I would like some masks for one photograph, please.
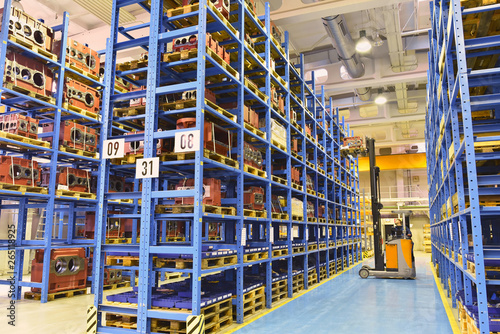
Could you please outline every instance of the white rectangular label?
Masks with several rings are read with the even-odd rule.
[[[138,179],[151,178],[158,178],[159,176],[159,158],[157,157],[153,157],[155,158],[151,158],[137,159],[136,164],[136,178]]]
[[[69,190],[69,187],[66,185],[60,185],[59,183],[58,188],[58,190],[67,190],[65,191]]]
[[[451,222],[449,224],[449,228],[450,238],[452,242],[454,240],[453,235],[454,237],[453,226]]]
[[[122,139],[105,140],[103,143],[102,155],[103,159],[121,158],[124,157],[125,138],[120,138]]]
[[[194,130],[192,131],[184,131],[175,133],[175,140],[174,151],[175,153],[186,152],[191,152],[200,150],[200,130]]]
[[[299,238],[299,227],[297,226],[293,226],[293,230],[292,235],[293,238]]]
[[[242,227],[241,238],[241,244],[242,246],[246,246],[246,235],[247,231],[245,226],[243,229]]]
[[[270,242],[273,243],[274,243],[274,227],[270,227]]]

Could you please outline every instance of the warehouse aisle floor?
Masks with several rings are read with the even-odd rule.
[[[357,275],[361,264],[280,307],[272,312],[257,319],[234,333],[239,334],[286,333],[315,334],[338,333],[395,333],[442,334],[453,333],[430,267],[430,254],[416,253],[417,280],[413,280],[368,278],[364,280]],[[365,264],[373,265],[373,259],[368,259]]]

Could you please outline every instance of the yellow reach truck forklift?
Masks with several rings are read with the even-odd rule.
[[[354,155],[360,154],[364,155],[368,154],[370,167],[370,178],[371,200],[373,221],[374,241],[374,250],[375,268],[365,265],[360,269],[359,274],[361,278],[367,278],[370,276],[390,278],[403,278],[414,279],[416,275],[412,241],[411,239],[405,239],[407,234],[403,232],[402,239],[394,239],[385,243],[385,262],[384,259],[383,244],[381,226],[381,217],[380,210],[384,207],[380,201],[380,181],[379,177],[380,169],[376,166],[375,147],[375,140],[371,138],[366,138],[366,147],[363,147],[363,140],[359,137],[350,137],[344,139],[342,153]]]

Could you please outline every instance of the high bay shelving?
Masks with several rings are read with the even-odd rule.
[[[498,34],[496,24],[500,5],[484,1],[474,1],[464,2],[454,0],[450,1],[435,1],[431,3],[432,30],[429,35],[430,39],[428,93],[428,114],[426,118],[426,136],[431,227],[432,256],[434,264],[438,265],[441,282],[448,291],[454,306],[459,304],[462,330],[474,323],[482,334],[499,331],[491,320],[496,317],[494,309],[488,307],[488,303],[496,303],[492,298],[492,291],[496,290],[500,282],[490,270],[500,258],[498,232],[495,216],[499,213],[498,171],[496,166],[498,159],[498,88]],[[474,321],[465,321],[469,317]]]
[[[102,311],[138,315],[137,327],[144,332],[150,325],[150,318],[186,320],[187,314],[151,309],[152,286],[158,286],[159,273],[180,272],[192,277],[192,314],[199,314],[202,307],[202,276],[222,270],[226,282],[235,282],[237,322],[243,322],[243,293],[247,291],[247,271],[250,267],[254,275],[262,274],[267,308],[277,301],[274,295],[276,282],[286,280],[285,298],[297,293],[296,286],[305,288],[361,259],[359,225],[358,175],[357,160],[340,156],[339,144],[349,131],[339,119],[337,111],[325,105],[324,93],[317,95],[314,80],[305,82],[303,60],[298,67],[289,62],[287,34],[283,46],[272,37],[268,5],[263,18],[264,24],[240,1],[232,2],[230,23],[219,15],[211,4],[201,1],[199,9],[177,15],[162,15],[158,1],[148,4],[135,1],[115,1],[111,37],[106,52],[107,65],[103,82],[77,71],[63,61],[69,16],[65,12],[62,24],[54,28],[62,39],[61,54],[53,56],[8,37],[9,16],[4,15],[2,23],[2,44],[0,56],[4,59],[8,48],[14,48],[35,61],[45,64],[56,74],[58,88],[53,98],[42,98],[10,86],[3,86],[5,116],[18,113],[39,119],[40,124],[53,124],[53,131],[39,136],[52,139],[53,146],[34,141],[21,143],[17,140],[1,137],[3,155],[37,159],[51,172],[47,191],[1,190],[2,210],[13,210],[17,215],[15,258],[15,299],[21,299],[21,287],[41,287],[41,302],[47,302],[51,249],[82,247],[89,249],[96,245],[94,269],[96,276],[93,286],[100,315]],[[194,117],[202,139],[204,119],[215,121],[231,132],[235,139],[233,150],[235,164],[231,165],[205,157],[203,147],[187,160],[161,161],[159,179],[134,180],[134,164],[113,164],[96,156],[81,155],[59,149],[59,125],[68,119],[101,130],[101,140],[124,137],[127,143],[144,138],[146,157],[154,156],[154,140],[173,138],[176,129],[168,124],[182,114]],[[139,265],[123,268],[139,274],[138,309],[113,306],[103,300],[102,283],[105,268],[112,269],[113,265],[105,265],[105,252],[124,254],[139,253]],[[192,197],[199,203],[202,197],[202,179],[208,176],[222,179],[227,190],[221,205],[234,207],[236,214],[205,213],[200,205],[191,214],[155,213],[155,205],[169,203],[169,198]],[[163,62],[160,58],[171,38],[198,33],[200,46],[205,44],[205,31],[218,36],[220,42],[231,54],[231,65],[225,65],[206,49],[199,49],[194,58]],[[98,176],[97,198],[77,198],[61,194],[56,187],[56,168],[69,166],[86,170]],[[62,87],[68,75],[101,90],[103,107],[101,116],[64,106]],[[147,47],[150,57],[157,54],[157,62],[150,61],[146,68],[115,73],[115,52],[139,46]],[[131,218],[139,229],[126,244],[106,244],[105,236],[108,218]],[[43,283],[22,281],[24,250],[44,249]],[[118,28],[117,8],[138,3],[156,19],[136,27]],[[237,253],[237,263],[220,268],[201,269],[202,248],[207,245]],[[173,111],[159,109],[158,96],[197,89],[198,97],[195,105]],[[152,257],[172,253],[193,255],[193,269],[155,268]],[[265,190],[265,216],[261,212],[244,214],[244,188],[251,185]],[[243,146],[248,140],[263,153],[265,174],[243,167]],[[118,102],[143,97],[147,101],[142,115],[113,115]],[[115,75],[126,80],[132,75],[143,76],[134,83],[146,86],[148,90],[122,93],[105,89],[114,86]],[[82,214],[93,211],[97,212],[96,241],[80,236]],[[242,106],[250,101],[265,123],[259,130],[244,125]],[[125,176],[128,182],[134,182],[134,192],[108,193],[109,175]],[[186,222],[186,235],[177,242],[166,242],[166,224],[174,220]],[[216,93],[218,102],[237,102],[236,106],[227,111],[204,101],[205,78],[213,78],[207,87]],[[31,216],[41,214],[43,240],[29,240]],[[286,145],[272,141],[271,118],[286,128]],[[118,33],[130,37],[129,33],[149,26],[152,33],[147,37],[116,43]],[[185,174],[195,178],[195,190],[170,190]],[[285,101],[285,113],[280,113],[270,99],[272,86],[282,93]],[[285,214],[272,215],[272,194],[286,198]],[[267,256],[258,261],[242,262],[250,247],[263,249]],[[210,240],[202,228],[219,222],[220,240]],[[302,187],[292,186],[290,169],[299,168]],[[302,214],[292,215],[292,198],[302,200]],[[245,34],[249,32],[260,36],[255,46],[245,43]],[[281,173],[271,168],[276,159],[286,166]],[[299,144],[298,154],[291,154],[292,142],[296,138]],[[307,201],[313,204],[314,216],[307,218]],[[182,73],[172,71],[183,66],[192,68]],[[9,250],[8,240],[3,240],[1,251]],[[134,130],[144,130],[143,134],[124,135]],[[11,8],[11,0],[4,0],[4,8]],[[276,68],[271,70],[271,58],[276,62]],[[305,188],[308,179],[314,190]],[[5,64],[1,63],[0,72],[5,73]],[[282,269],[278,278],[272,271]],[[241,237],[246,230],[245,247]],[[306,125],[310,125],[311,133],[306,133]],[[184,174],[178,178],[172,172]],[[30,213],[29,209],[44,209]],[[255,84],[245,79],[246,74]]]
[[[101,126],[100,115],[68,107],[63,98],[63,88],[67,77],[102,91],[102,85],[97,78],[79,71],[65,62],[68,32],[69,16],[65,11],[60,25],[53,27],[54,32],[61,41],[60,54],[55,55],[19,37],[8,36],[11,16],[4,13],[11,13],[11,0],[5,0],[3,4],[4,15],[2,20],[0,56],[0,77],[2,81],[2,104],[6,109],[0,116],[19,115],[29,116],[38,120],[40,128],[48,125],[53,127],[52,131],[38,134],[39,140],[18,137],[2,132],[0,139],[2,156],[14,158],[18,157],[38,161],[39,165],[51,172],[47,187],[15,185],[3,185],[0,191],[1,205],[0,209],[2,213],[10,213],[14,217],[15,231],[8,239],[1,240],[0,251],[15,251],[15,258],[10,257],[8,270],[14,272],[13,299],[21,299],[21,287],[41,288],[40,300],[47,303],[48,295],[49,275],[54,269],[51,264],[51,250],[63,248],[84,247],[87,251],[94,246],[94,240],[86,239],[79,233],[84,227],[83,220],[85,212],[94,211],[97,201],[95,196],[80,197],[58,189],[56,177],[58,168],[65,167],[78,168],[96,174],[99,160],[97,155],[81,155],[75,150],[69,150],[59,146],[59,136],[60,124],[66,121],[77,122],[98,130]],[[15,52],[15,57],[25,56],[35,63],[45,65],[48,70],[44,75],[53,76],[55,90],[52,96],[42,96],[20,88],[15,84],[4,82],[6,73],[15,69],[6,67],[5,63],[7,52]],[[33,282],[23,277],[23,267],[25,252],[44,250],[42,282]],[[32,236],[32,225],[33,217],[40,218],[36,236]],[[1,280],[0,284],[11,285],[11,281]],[[52,144],[47,143],[47,139],[52,139]],[[11,245],[15,239],[15,248]]]
[[[303,285],[307,290],[309,277],[313,280],[326,276],[361,259],[359,232],[358,168],[356,159],[341,157],[339,146],[347,130],[339,120],[337,111],[326,107],[324,94],[315,95],[315,84],[304,80],[303,60],[298,67],[290,63],[288,55],[288,37],[286,33],[283,48],[270,34],[271,28],[268,4],[261,22],[242,1],[232,1],[229,22],[207,0],[185,9],[169,10],[171,2],[154,1],[140,4],[150,15],[151,22],[123,29],[118,26],[118,10],[139,1],[113,1],[112,31],[106,52],[107,63],[104,81],[105,87],[112,87],[116,75],[129,80],[135,75],[136,85],[147,89],[120,94],[105,93],[103,104],[103,121],[102,140],[123,138],[126,144],[132,141],[144,140],[144,158],[156,157],[156,141],[173,139],[178,131],[175,126],[178,119],[188,116],[194,119],[196,126],[187,130],[200,131],[200,150],[183,158],[167,159],[162,155],[159,178],[142,179],[141,188],[132,193],[107,193],[107,177],[114,174],[135,175],[134,161],[118,165],[102,159],[99,169],[100,176],[95,261],[96,274],[94,285],[99,329],[106,325],[101,313],[137,315],[137,332],[153,331],[159,319],[185,321],[189,314],[199,315],[207,301],[204,276],[222,272],[216,279],[235,284],[235,291],[226,291],[235,295],[236,321],[244,321],[243,296],[250,282],[249,273],[262,277],[267,308],[273,305],[273,281],[286,279],[286,298],[293,295],[294,272],[303,276]],[[103,296],[101,285],[105,263],[105,252],[120,254],[139,254],[139,265],[130,269],[138,271],[137,306],[110,304]],[[104,244],[109,199],[140,199],[140,210],[132,213],[116,212],[112,216],[140,220],[140,237],[125,245]],[[152,308],[156,287],[160,286],[159,272],[181,272],[190,276],[191,313]],[[205,154],[203,141],[205,119],[215,122],[233,135],[233,154],[214,160]],[[207,178],[219,178],[226,188],[226,197],[221,199],[223,207],[235,207],[230,213],[204,210],[201,204],[204,190],[202,180]],[[198,34],[198,47],[192,56],[164,62],[163,55],[172,39]],[[148,49],[147,66],[116,71],[116,59],[121,51],[140,46]],[[237,254],[237,262],[221,267],[201,269],[207,246]],[[248,185],[264,189],[266,214],[245,211],[244,190]],[[244,167],[244,142],[250,142],[261,151],[264,162],[263,172],[254,172]],[[196,90],[197,98],[193,105],[182,104],[172,109],[166,108],[164,95]],[[158,268],[158,259],[170,254],[192,257],[192,268]],[[137,115],[116,115],[114,111],[120,102],[145,97],[145,105]],[[225,64],[206,48],[207,32],[231,53],[230,65]],[[166,222],[185,222],[185,236],[180,241],[166,242],[164,233]],[[110,127],[111,120],[131,124],[138,120],[144,123],[136,129],[145,132],[124,136],[113,132]],[[194,198],[193,212],[158,211],[158,206],[170,207],[174,198]],[[249,128],[244,124],[243,109],[244,104],[255,109],[265,124],[258,129]],[[272,193],[286,198],[285,219],[272,218]],[[286,129],[286,146],[273,140],[271,125],[272,118]],[[271,86],[281,92],[285,101],[285,114],[281,113],[271,105]],[[242,262],[248,248],[264,249],[265,258],[251,262]],[[120,33],[129,33],[149,26],[149,32],[140,37],[119,43],[117,38]],[[216,94],[218,104],[237,103],[224,111],[207,101],[205,86]],[[220,223],[221,240],[208,240],[208,223]],[[194,189],[174,190],[173,186],[186,178],[194,179]],[[291,167],[299,167],[302,187],[292,187]],[[292,215],[292,197],[302,201],[301,215]],[[285,173],[276,174],[271,165],[278,159],[286,165]],[[254,46],[245,42],[247,33],[260,36]],[[299,154],[291,154],[292,139],[299,139]],[[307,200],[314,204],[314,217],[307,219]],[[306,191],[307,174],[314,184],[314,191]],[[322,204],[325,208],[324,217],[317,215]],[[121,332],[120,328],[106,327],[106,331]],[[306,125],[311,125],[311,134],[305,134]],[[278,276],[273,274],[279,267],[284,271]],[[276,63],[276,70],[271,69],[272,58]],[[298,115],[294,122],[292,110]]]

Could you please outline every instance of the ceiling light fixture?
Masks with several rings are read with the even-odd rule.
[[[22,5],[20,1],[22,0],[13,0],[12,3],[12,7],[16,8],[22,11],[24,11],[23,5]]]
[[[384,42],[380,36],[378,31],[377,31],[374,39],[373,40],[373,46],[378,47],[382,46]]]
[[[356,50],[361,53],[364,53],[370,51],[372,47],[372,45],[370,41],[366,36],[366,32],[365,30],[361,30],[360,33],[360,39],[357,41],[356,46]]]
[[[382,105],[386,103],[387,102],[387,98],[383,95],[383,90],[381,89],[379,89],[379,92],[377,96],[374,101],[376,105]]]

